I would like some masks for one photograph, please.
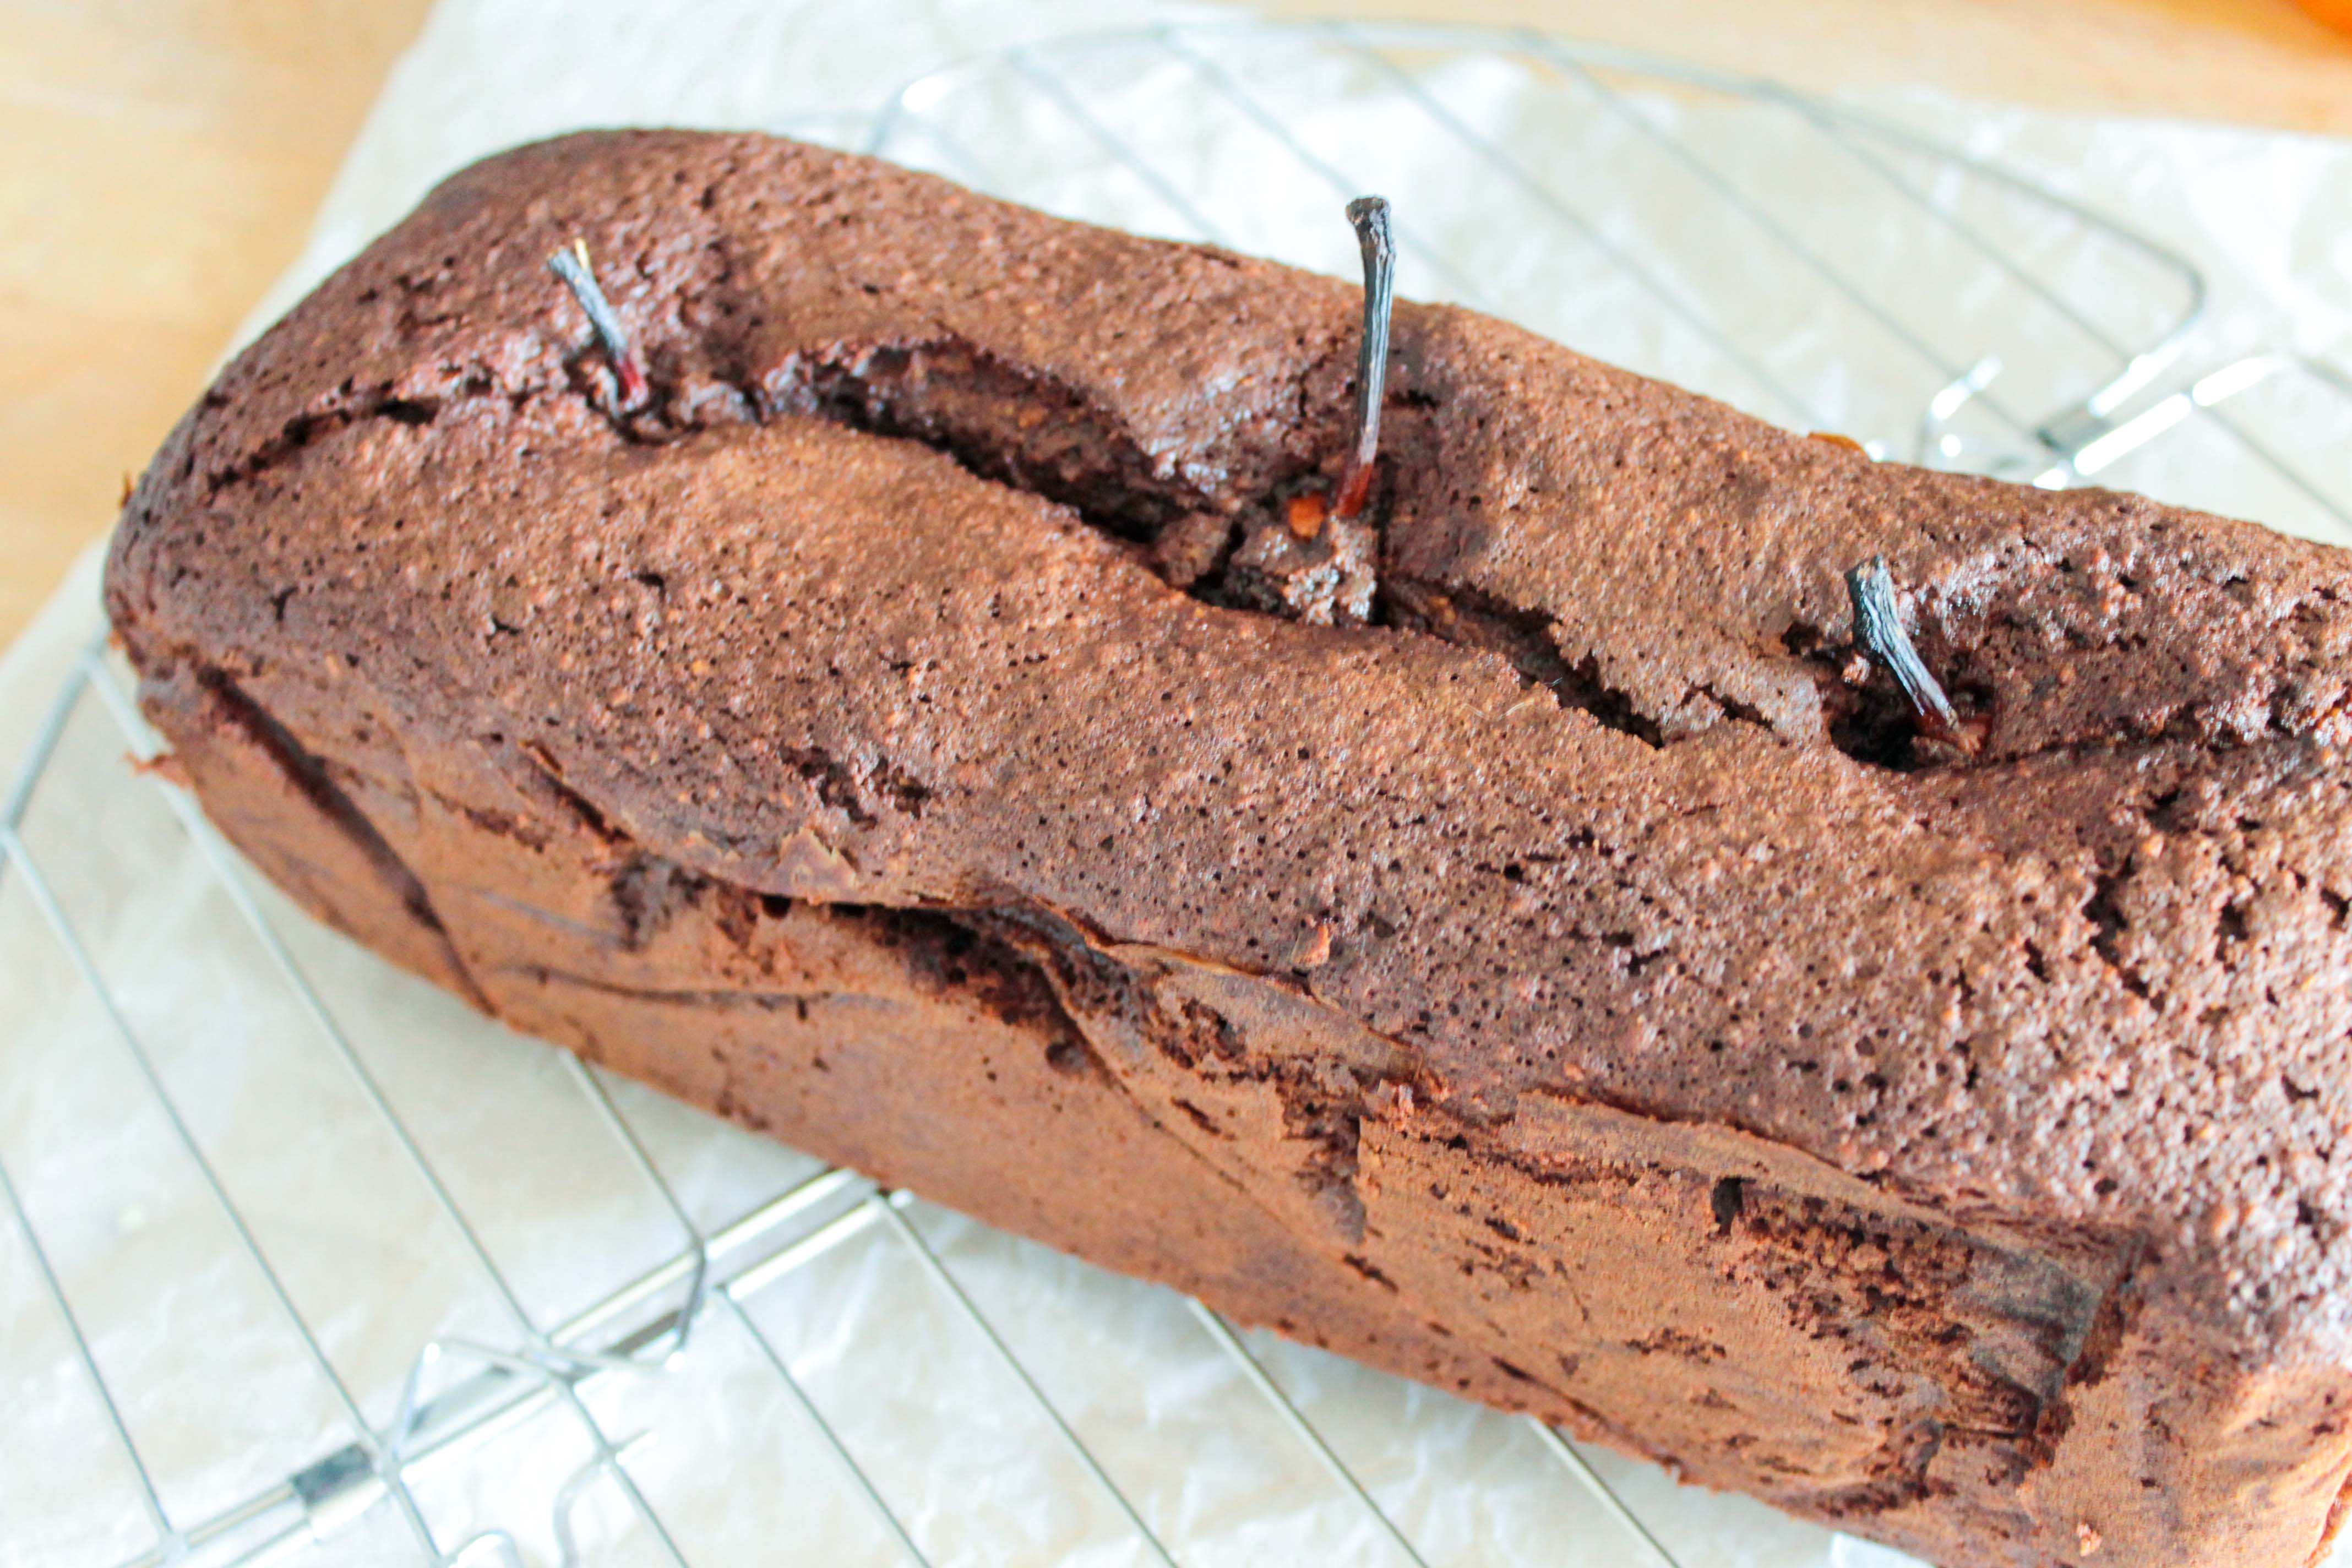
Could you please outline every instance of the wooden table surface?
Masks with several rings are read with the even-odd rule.
[[[0,144],[11,149],[0,238],[0,337],[9,372],[0,388],[0,644],[38,607],[79,548],[111,523],[122,486],[198,391],[229,333],[301,247],[310,215],[391,61],[421,26],[429,0],[0,0]],[[1654,48],[1822,88],[1922,80],[1970,95],[2062,109],[2182,116],[2352,135],[2352,40],[2314,23],[2288,0],[1265,0],[1275,14],[1348,14],[1525,25]]]

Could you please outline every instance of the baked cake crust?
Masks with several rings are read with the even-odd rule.
[[[2321,1553],[2352,1458],[2344,1424],[2347,989],[2347,571],[2340,552],[2109,491],[2045,492],[1872,461],[1455,309],[1399,303],[1372,533],[1285,556],[1266,531],[1288,497],[1328,481],[1345,447],[1358,291],[1262,261],[1065,223],[881,163],[758,136],[616,132],[525,147],[459,174],[241,355],[173,435],[128,504],[107,597],[152,715],[215,821],[310,909],[495,1016],[822,1154],[1246,1317],[1949,1563],[2303,1563]],[[1914,733],[1888,681],[1856,658],[1841,573],[1881,553],[1907,595],[1921,654],[1984,734],[1973,757]],[[583,236],[655,388],[635,412],[544,256]]]

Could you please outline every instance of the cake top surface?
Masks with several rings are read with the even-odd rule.
[[[1447,307],[1398,306],[1366,626],[1269,614],[1239,575],[1286,499],[1328,481],[1346,443],[1359,292],[1263,261],[1062,223],[884,164],[759,136],[635,132],[572,136],[460,174],[236,360],[164,447],[131,500],[109,578],[115,622],[144,658],[189,658],[257,687],[298,736],[530,750],[620,834],[707,875],[797,899],[1027,913],[1118,948],[1261,974],[1389,1043],[1391,1075],[1465,1123],[1507,1123],[1529,1094],[1594,1100],[1659,1120],[1727,1122],[1973,1222],[2148,1250],[2213,1287],[2246,1322],[2337,1351],[2352,1195],[2334,1145],[2352,1109],[2345,737],[2352,667],[2344,557],[2260,529],[2103,491],[2042,492],[1881,463]],[[1922,741],[1854,647],[1842,572],[1885,554],[1928,661],[1984,736],[1973,756]],[[653,387],[635,411],[546,256],[581,236]],[[1338,538],[1310,548],[1291,582],[1345,578]]]

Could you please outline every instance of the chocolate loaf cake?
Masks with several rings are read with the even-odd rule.
[[[1291,502],[1328,487],[1348,447],[1360,291],[1258,260],[1067,224],[877,163],[751,135],[575,135],[461,173],[240,356],[172,436],[127,507],[107,597],[152,716],[215,821],[316,913],[498,1017],[828,1158],[1282,1331],[1951,1564],[2308,1564],[2325,1552],[2352,1468],[2349,1080],[2352,573],[2339,552],[2122,494],[2041,491],[1876,462],[1450,307],[1397,306],[1380,464],[1357,524],[1286,529]],[[1880,554],[1968,742],[1926,728],[1858,640],[1842,573]],[[580,236],[640,365],[624,364],[542,260]]]

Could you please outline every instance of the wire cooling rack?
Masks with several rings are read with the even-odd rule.
[[[119,667],[94,640],[72,668],[0,809],[0,993],[26,1002],[0,1054],[0,1386],[17,1405],[0,1444],[0,1562],[114,1563],[686,1562],[762,1508],[785,1561],[1708,1563],[1729,1531],[1751,1563],[1822,1563],[1823,1536],[1737,1500],[1699,1499],[1657,1471],[1232,1325],[1200,1304],[1104,1275],[686,1112],[561,1053],[530,1051],[317,930],[247,871],[184,795],[119,765],[156,752]],[[864,132],[871,149],[1039,205],[1351,271],[1345,226],[1312,234],[1296,217],[1374,187],[1396,200],[1405,290],[1463,300],[1795,426],[1855,434],[1878,453],[2064,487],[2094,476],[2352,540],[2351,492],[2308,432],[2352,416],[2352,382],[2291,352],[2238,352],[2196,369],[2207,288],[2193,264],[2082,205],[1894,124],[1769,84],[1542,36],[1422,27],[1241,24],[1107,35],[1000,53],[913,82]],[[1217,133],[1170,141],[1137,133],[1172,116]],[[1526,243],[1479,243],[1505,212]]]

